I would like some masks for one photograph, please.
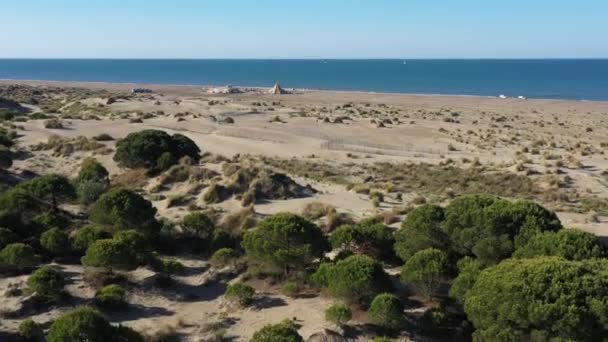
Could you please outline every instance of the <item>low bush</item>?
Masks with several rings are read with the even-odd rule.
[[[95,226],[86,226],[79,229],[73,234],[72,239],[72,248],[79,252],[84,253],[92,243],[98,240],[107,239],[111,238],[113,236],[108,232],[104,231],[102,228]]]
[[[282,322],[277,324],[270,324],[265,326],[259,330],[255,332],[250,342],[303,342],[304,340],[299,334],[296,328],[292,322],[288,320]]]
[[[238,253],[234,249],[230,248],[221,248],[212,255],[211,260],[212,264],[217,267],[221,267],[229,265],[235,262],[238,257]]]
[[[352,311],[348,306],[344,304],[338,303],[339,304],[334,304],[325,310],[325,319],[328,321],[340,326],[341,325],[349,321],[352,317]]]
[[[49,303],[58,303],[65,295],[64,289],[65,283],[64,277],[60,271],[51,266],[43,266],[35,271],[27,280],[27,286],[29,291],[35,293],[37,297]]]
[[[65,127],[63,125],[62,121],[56,118],[52,118],[45,121],[44,122],[44,127],[48,129],[64,129]]]
[[[70,251],[70,245],[69,241],[68,236],[64,231],[58,228],[53,228],[46,231],[41,235],[40,240],[40,244],[44,250],[54,256],[58,256],[68,254]]]
[[[104,287],[95,295],[94,302],[96,306],[106,309],[112,310],[116,310],[124,308],[127,304],[126,299],[126,292],[120,285],[112,284]]]
[[[143,342],[144,340],[142,336],[130,328],[120,326],[114,327],[110,323],[103,315],[93,308],[87,307],[81,307],[71,310],[65,313],[53,322],[49,330],[47,337],[47,342],[69,342],[76,341],[99,342],[116,341]]]
[[[240,283],[229,284],[224,295],[229,301],[237,303],[241,306],[247,306],[253,303],[253,298],[255,293],[255,289],[247,284]]]
[[[157,270],[160,272],[168,274],[178,274],[183,273],[183,272],[185,268],[183,264],[178,261],[174,259],[170,259],[164,258],[159,260],[157,266]]]
[[[388,293],[384,293],[376,296],[373,300],[368,311],[371,323],[372,323],[384,329],[388,330],[397,331],[404,324],[404,318],[403,307],[397,296]]]
[[[113,269],[130,270],[136,268],[139,263],[137,256],[127,243],[113,239],[104,239],[93,242],[88,248],[85,255],[81,259],[82,264],[86,266],[97,267],[102,267],[112,272]]]
[[[300,286],[298,282],[292,281],[288,281],[284,283],[281,286],[280,290],[283,295],[294,298],[297,297],[301,290]]]
[[[34,249],[28,245],[21,243],[14,243],[6,246],[0,252],[0,265],[5,267],[22,268],[32,267],[36,265],[39,259],[36,257]]]
[[[33,342],[40,341],[43,335],[43,331],[41,326],[33,320],[28,318],[20,323],[18,329],[18,334],[22,341],[27,342]]]

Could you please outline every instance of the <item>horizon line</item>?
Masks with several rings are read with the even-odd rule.
[[[0,57],[0,60],[257,60],[261,61],[276,60],[290,60],[294,61],[313,60],[339,61],[350,60],[422,60],[426,61],[433,60],[608,60],[608,57],[507,57],[503,58],[499,57],[442,57],[438,58],[428,57],[430,58],[422,57],[415,58],[399,57],[348,57],[338,58],[306,57],[286,58],[272,57],[262,58],[254,57],[184,57],[186,58],[178,57]]]

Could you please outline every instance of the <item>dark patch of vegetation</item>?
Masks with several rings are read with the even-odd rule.
[[[114,159],[120,166],[128,168],[145,168],[149,169],[156,168],[163,170],[176,163],[180,158],[187,156],[198,162],[201,152],[197,145],[190,139],[180,134],[175,134],[171,136],[162,131],[154,130],[144,130],[135,133],[131,133],[117,143]]]

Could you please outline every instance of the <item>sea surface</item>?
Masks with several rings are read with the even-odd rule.
[[[511,97],[522,96],[530,98],[589,100],[608,100],[608,59],[497,60],[275,60],[215,59],[187,60],[63,59],[0,59],[0,79],[73,81],[197,85],[271,86],[276,82],[287,88],[399,93],[495,96],[502,94]]]

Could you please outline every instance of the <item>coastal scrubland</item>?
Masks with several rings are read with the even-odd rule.
[[[1,81],[0,90],[0,340],[97,341],[413,341],[425,340],[494,341],[601,341],[608,333],[608,248],[608,216],[607,103],[563,101],[326,92],[300,92],[275,96],[255,88],[239,94],[210,94],[197,87],[149,86],[153,93],[130,94],[131,85]]]

